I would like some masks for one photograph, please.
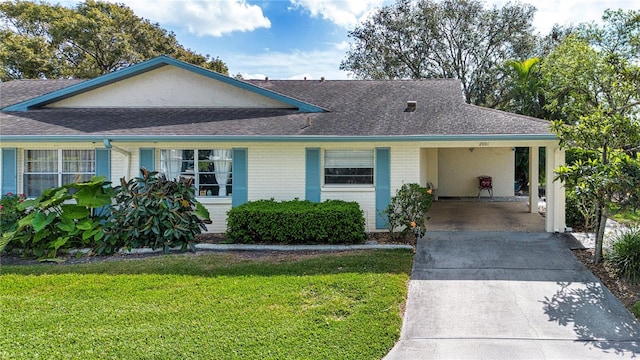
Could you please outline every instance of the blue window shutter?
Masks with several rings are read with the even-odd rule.
[[[0,195],[3,195],[9,192],[16,194],[18,193],[17,188],[17,148],[3,148],[2,151],[2,176],[1,191]]]
[[[306,173],[305,182],[306,186],[305,193],[305,199],[312,202],[321,202],[321,175],[320,148],[306,148]]]
[[[95,166],[96,172],[95,176],[104,176],[107,181],[111,181],[110,168],[111,168],[110,159],[110,150],[105,148],[105,149],[100,148],[95,150],[95,159],[96,163]]]
[[[248,200],[248,169],[247,148],[233,148],[232,179],[232,206],[234,207],[246,203]]]
[[[382,229],[386,228],[387,222],[387,217],[381,213],[383,212],[390,203],[390,148],[376,148],[375,180],[375,190],[376,212],[376,229]]]
[[[141,148],[139,151],[139,168],[143,168],[142,167],[146,168],[149,172],[155,171],[155,149],[151,148]]]

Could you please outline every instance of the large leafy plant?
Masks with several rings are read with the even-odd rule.
[[[25,200],[17,204],[16,209],[24,215],[11,230],[3,233],[1,243],[10,248],[21,248],[24,255],[42,258],[52,258],[57,256],[59,250],[72,247],[82,247],[91,246],[103,237],[102,225],[104,208],[111,204],[111,188],[108,182],[102,177],[95,177],[87,182],[69,184],[46,190],[41,195],[34,199]]]
[[[137,177],[128,181],[124,178],[121,179],[121,185],[117,187],[116,204],[113,208],[105,227],[106,236],[98,245],[97,250],[99,254],[112,253],[123,247],[134,248],[146,246],[154,249],[161,248],[166,252],[175,247],[194,250],[194,237],[206,228],[205,223],[211,223],[207,209],[195,199],[195,192],[192,178],[182,178],[176,181],[169,180],[155,172],[150,172],[143,168],[141,177]]]

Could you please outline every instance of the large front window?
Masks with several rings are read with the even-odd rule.
[[[163,149],[161,152],[161,173],[165,175],[168,179],[177,179],[181,177],[193,177],[197,196],[206,196],[221,197],[230,196],[232,191],[232,150],[228,149]]]
[[[373,185],[374,181],[374,155],[373,150],[325,150],[324,155],[324,174],[325,184],[362,184]]]
[[[27,197],[36,197],[42,194],[44,190],[66,184],[79,182],[88,181],[95,175],[95,150],[63,150],[26,150],[24,157],[24,192]]]

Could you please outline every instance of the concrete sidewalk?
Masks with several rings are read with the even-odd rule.
[[[433,232],[418,242],[400,341],[384,359],[591,359],[630,358],[640,355],[640,325],[624,306],[571,254],[560,235],[543,233],[481,232]]]

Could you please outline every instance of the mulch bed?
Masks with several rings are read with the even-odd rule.
[[[605,262],[602,262],[598,264],[593,264],[594,249],[580,249],[578,250],[572,250],[577,259],[583,263],[621,302],[627,309],[632,312],[632,307],[640,301],[640,282],[634,283],[625,278],[618,277],[615,273],[615,271],[610,265]]]

